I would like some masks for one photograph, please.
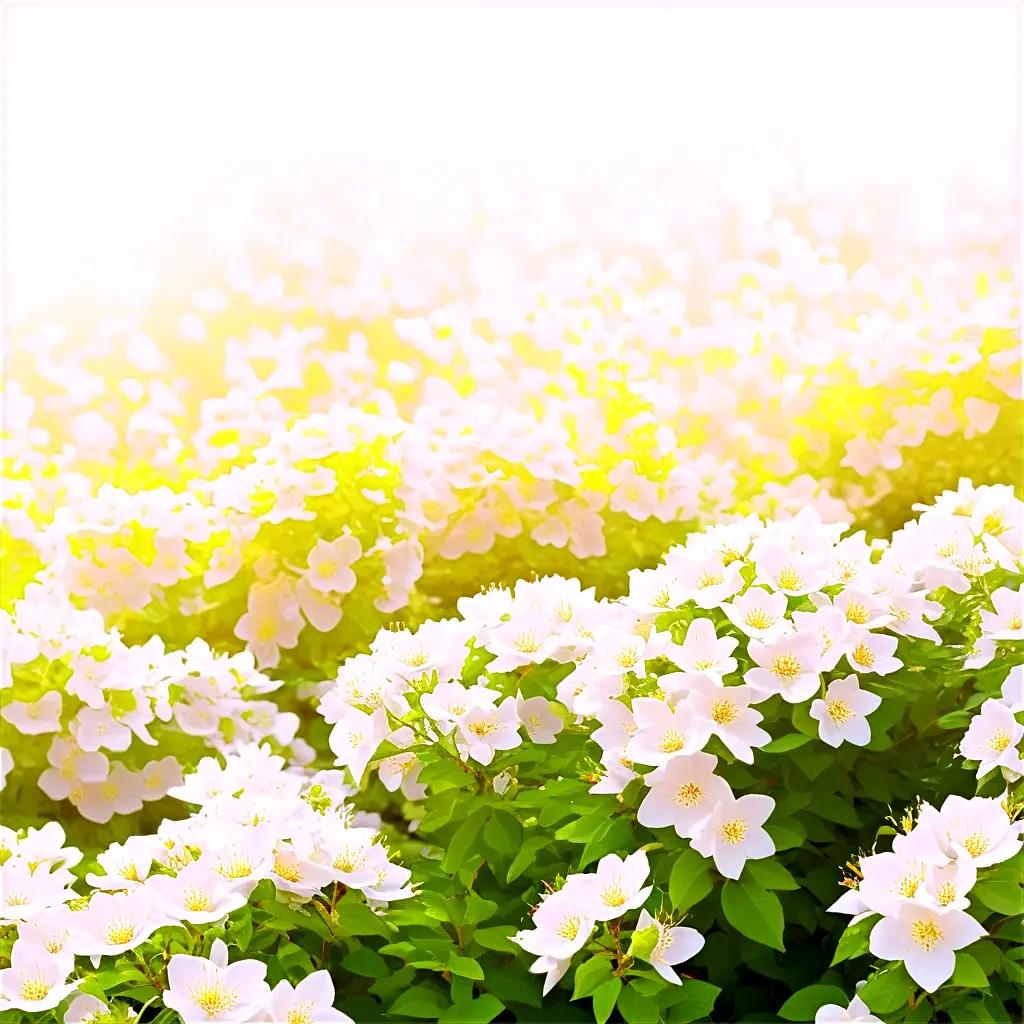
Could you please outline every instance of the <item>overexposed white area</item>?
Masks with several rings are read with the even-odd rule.
[[[891,175],[926,187],[938,180],[969,176],[1003,186],[1016,180],[1018,12],[1013,7],[912,8],[521,9],[421,9],[201,7],[122,7],[12,7],[5,13],[5,224],[7,294],[15,310],[32,305],[101,270],[110,278],[136,270],[183,211],[200,212],[210,181],[302,168],[320,160],[474,161],[491,168],[514,162],[540,175],[595,161],[621,167],[625,188],[631,163],[712,164],[744,152],[754,162],[785,151],[799,159],[830,158],[852,178]]]

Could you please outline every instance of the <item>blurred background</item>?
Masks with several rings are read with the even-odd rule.
[[[8,320],[17,319],[72,286],[116,292],[136,286],[182,223],[209,221],[220,200],[248,182],[297,178],[310,171],[422,167],[442,193],[448,177],[434,173],[441,162],[472,172],[558,181],[605,172],[625,192],[633,170],[664,166],[687,188],[722,188],[722,173],[770,174],[773,159],[796,158],[803,169],[855,190],[871,180],[907,181],[906,197],[924,220],[940,211],[942,190],[968,180],[988,192],[1013,190],[1017,181],[1017,9],[975,5],[966,7],[715,9],[459,9],[192,7],[165,8],[18,6],[5,10],[5,226]]]

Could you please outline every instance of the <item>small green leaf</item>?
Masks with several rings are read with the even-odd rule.
[[[696,905],[710,893],[714,885],[707,860],[690,848],[680,853],[673,865],[669,880],[669,897],[673,911],[685,911]]]
[[[573,1000],[591,995],[612,976],[612,966],[609,958],[604,956],[592,956],[591,958],[581,963],[576,969],[574,978]]]
[[[623,985],[621,978],[613,977],[604,982],[593,994],[593,1011],[596,1024],[605,1024],[613,1011]]]
[[[849,1001],[844,991],[837,986],[817,984],[803,988],[792,994],[778,1011],[779,1016],[788,1021],[813,1021],[817,1011],[822,1005],[835,1004],[845,1007]]]
[[[875,973],[860,990],[858,994],[873,1012],[885,1014],[893,1012],[906,1004],[916,988],[902,964],[886,971]]]
[[[997,879],[986,879],[976,883],[971,892],[972,902],[975,897],[983,906],[999,914],[1016,916],[1024,913],[1024,887],[1018,881]]]
[[[466,957],[453,954],[449,958],[448,967],[452,974],[478,981],[482,981],[484,977],[483,969],[476,960]]]
[[[649,960],[657,943],[660,933],[659,928],[653,924],[646,928],[637,930],[633,932],[628,950],[628,955],[634,958]]]
[[[783,939],[784,917],[782,907],[778,897],[749,880],[739,882],[731,881],[726,882],[722,892],[722,908],[728,922],[742,934],[755,941],[780,951],[784,951]]]
[[[491,994],[484,994],[473,1000],[456,1002],[438,1017],[439,1024],[488,1024],[505,1009],[504,1004]]]
[[[387,1013],[423,1019],[438,1019],[441,1012],[449,1007],[446,1000],[437,991],[424,985],[420,985],[401,993],[389,1009]]]
[[[542,836],[533,836],[525,841],[509,867],[506,877],[506,882],[510,883],[524,872],[528,866],[532,864],[538,851],[551,845],[550,837]]]
[[[666,1007],[665,1019],[673,1024],[689,1024],[709,1016],[721,989],[709,983],[693,979],[686,979],[680,987],[671,989],[668,995],[661,1000],[662,1005]]]
[[[989,981],[985,972],[977,961],[969,954],[961,950],[956,952],[955,968],[951,980],[947,983],[954,986],[961,986],[976,989],[989,987]]]
[[[829,966],[834,966],[840,962],[868,953],[870,933],[877,921],[877,916],[873,915],[869,918],[862,920],[853,925],[848,927],[840,938],[836,952]]]

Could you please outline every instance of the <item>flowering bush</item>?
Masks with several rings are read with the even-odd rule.
[[[4,1021],[126,1022],[605,1021],[1009,1022],[1022,1015],[1024,654],[1019,343],[1010,225],[998,196],[972,202],[973,214],[926,233],[891,197],[855,200],[786,182],[708,208],[672,193],[555,195],[534,205],[471,190],[449,207],[350,181],[349,201],[263,211],[243,203],[223,245],[131,303],[18,325],[5,411],[0,780],[0,1007]]]
[[[357,1020],[388,1016],[486,1021],[505,1012],[633,1021],[762,1018],[840,1020],[840,1009],[864,1020],[1005,1019],[1018,1006],[1022,826],[1014,784],[1021,776],[1021,655],[1019,502],[1009,489],[962,484],[879,547],[805,512],[790,520],[742,519],[693,534],[654,568],[632,572],[624,599],[599,599],[576,581],[546,577],[460,599],[458,617],[382,633],[319,688],[322,723],[307,730],[326,767],[301,768],[239,737],[165,790],[200,810],[110,845],[84,866],[59,825],[5,831],[2,919],[14,927],[2,987],[10,1011],[51,1009],[74,991],[78,1017],[162,1006],[186,1020],[346,1019],[330,1009],[341,978],[341,1012]],[[79,653],[65,690],[82,703],[60,745],[84,760],[120,746],[121,721],[139,713],[110,702],[120,676],[82,673]],[[4,704],[4,717],[66,729],[45,698]],[[105,635],[89,617],[54,659]],[[168,687],[187,708],[209,677]],[[182,734],[202,716],[176,706],[173,720]],[[979,765],[980,795],[953,756]],[[213,674],[209,652],[194,650],[185,661]],[[858,853],[889,834],[894,852]],[[872,972],[853,962],[867,954],[884,962]],[[93,742],[95,703],[108,728]],[[855,916],[845,934],[836,915]],[[122,644],[112,659],[135,657]],[[94,972],[74,965],[92,956]]]

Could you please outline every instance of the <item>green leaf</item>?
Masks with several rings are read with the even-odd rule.
[[[480,849],[481,830],[490,813],[490,808],[484,808],[471,815],[456,830],[448,841],[445,855],[442,861],[442,869],[448,873],[454,873],[469,859],[471,850],[475,850],[473,857],[479,860],[483,855]]]
[[[906,1004],[917,988],[902,965],[886,971],[875,973],[860,990],[858,995],[876,1015],[891,1013]]]
[[[604,956],[593,956],[576,967],[574,978],[573,1000],[593,994],[600,987],[611,977],[612,966],[609,958]]]
[[[728,922],[741,933],[754,941],[780,951],[784,951],[783,939],[784,917],[782,907],[778,897],[749,880],[737,882],[731,880],[726,882],[722,892],[722,908]]]
[[[745,869],[753,880],[763,888],[768,889],[793,891],[798,890],[802,887],[787,869],[773,859],[763,859],[748,862]]]
[[[366,946],[361,945],[342,959],[341,966],[350,973],[367,977],[380,978],[388,976],[391,972],[387,963],[378,952]]]
[[[635,983],[623,987],[619,994],[617,1004],[620,1012],[628,1024],[649,1024],[660,1019],[659,1008],[655,999],[640,994]]]
[[[466,923],[476,924],[493,916],[497,909],[497,903],[483,898],[472,892],[467,896],[466,911]]]
[[[604,982],[593,994],[593,1011],[596,1024],[605,1024],[614,1009],[615,1005],[623,986],[621,978],[613,977]]]
[[[484,977],[483,969],[476,960],[466,957],[453,954],[449,958],[448,967],[452,974],[478,981],[482,981]]]
[[[492,927],[476,929],[473,933],[473,939],[484,948],[500,952],[519,952],[519,947],[511,942],[509,936],[514,933],[514,929],[508,925],[501,925]]]
[[[660,932],[657,926],[652,924],[648,927],[633,932],[627,953],[631,957],[649,961],[658,940]]]
[[[977,882],[971,891],[972,903],[975,898],[988,909],[1000,914],[1017,916],[1024,912],[1024,887],[1018,881],[997,879],[987,879]]]
[[[784,753],[798,748],[811,741],[812,737],[802,733],[789,733],[773,740],[760,749],[762,751],[766,753]]]
[[[870,933],[878,919],[876,915],[872,915],[871,917],[860,921],[853,925],[848,927],[840,938],[836,952],[829,966],[834,966],[841,962],[868,953]]]
[[[534,860],[537,852],[542,849],[551,845],[550,837],[540,836],[533,836],[525,841],[509,868],[506,877],[506,882],[509,883],[521,875]]]
[[[778,1012],[779,1016],[788,1021],[813,1021],[817,1011],[822,1005],[835,1004],[845,1007],[849,1001],[844,991],[837,986],[816,984],[799,990],[789,997]]]
[[[947,984],[975,989],[989,987],[989,981],[985,972],[977,961],[969,954],[961,950],[956,952],[955,968],[951,979]]]
[[[491,994],[484,994],[474,1000],[457,1002],[442,1013],[438,1019],[440,1024],[488,1024],[505,1009],[504,1004]]]
[[[485,827],[483,833],[484,840],[488,847],[500,854],[511,854],[519,850],[522,830],[518,820],[508,813],[494,812]]]
[[[696,905],[710,893],[714,885],[707,860],[690,848],[681,852],[673,865],[669,879],[669,898],[673,911],[684,911]]]
[[[419,985],[400,994],[387,1013],[425,1019],[438,1019],[441,1012],[448,1007],[447,1001],[435,990],[424,985]]]
[[[686,979],[679,988],[671,990],[668,997],[661,1002],[667,1007],[665,1019],[673,1024],[688,1024],[709,1016],[721,989],[714,985],[698,980]]]

